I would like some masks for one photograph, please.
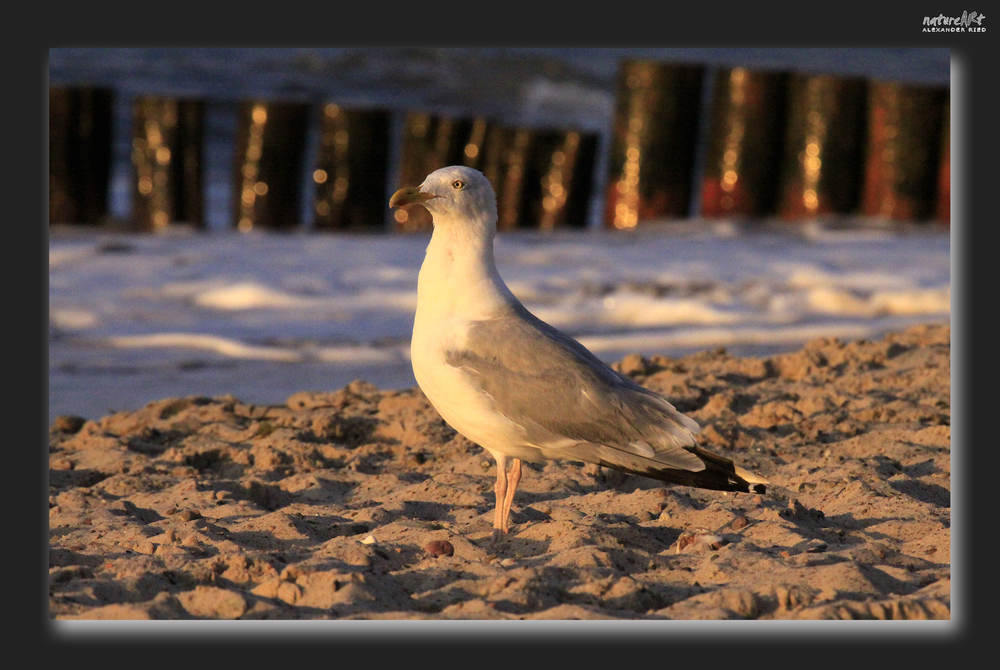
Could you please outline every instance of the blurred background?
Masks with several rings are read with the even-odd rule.
[[[460,163],[482,170],[496,187],[499,213],[498,265],[514,291],[537,315],[566,330],[609,362],[629,353],[676,355],[721,345],[740,355],[762,355],[795,348],[814,336],[871,337],[908,324],[950,318],[950,66],[948,49],[590,49],[586,48],[128,49],[51,49],[49,67],[50,413],[93,417],[174,395],[232,393],[249,402],[279,402],[295,391],[335,389],[358,377],[390,389],[414,384],[407,357],[417,275],[431,225],[424,209],[390,213],[386,204],[396,187],[416,185],[435,168]]]

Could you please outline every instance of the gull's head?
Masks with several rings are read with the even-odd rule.
[[[435,171],[428,175],[419,187],[399,189],[392,197],[389,204],[392,208],[421,204],[429,210],[436,226],[458,223],[468,226],[480,226],[495,232],[497,215],[496,198],[489,180],[478,170],[462,166],[450,166]]]

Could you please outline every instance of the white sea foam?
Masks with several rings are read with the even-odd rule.
[[[226,234],[147,236],[61,234],[53,232],[49,249],[50,415],[69,412],[94,417],[113,407],[140,406],[166,392],[196,394],[221,389],[252,402],[281,402],[294,388],[337,389],[357,377],[375,379],[385,388],[413,386],[408,360],[417,278],[427,236],[393,236]],[[575,232],[553,234],[503,233],[497,241],[497,264],[511,289],[534,314],[571,334],[608,362],[626,353],[667,354],[720,346],[755,353],[794,349],[813,337],[865,338],[913,323],[948,320],[950,311],[950,243],[946,231],[908,234],[722,234],[711,227],[687,234]]]
[[[210,335],[192,333],[166,332],[150,334],[127,336],[117,336],[106,338],[101,342],[113,347],[130,348],[157,348],[162,347],[175,348],[204,349],[232,358],[290,362],[300,362],[303,357],[297,352],[286,348],[249,345],[236,340]]]
[[[601,336],[582,336],[578,340],[596,354],[615,352],[619,355],[625,352],[668,352],[675,350],[722,347],[729,348],[748,345],[756,347],[783,345],[797,345],[803,342],[820,337],[838,337],[842,339],[857,339],[870,334],[870,328],[864,325],[840,322],[797,326],[784,328],[745,327],[740,329],[716,328],[690,328],[652,334],[636,333]]]

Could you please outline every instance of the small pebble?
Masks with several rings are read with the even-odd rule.
[[[700,528],[687,531],[681,534],[677,541],[677,553],[681,553],[690,546],[692,550],[701,550],[705,549],[718,550],[728,542],[721,536]]]
[[[369,545],[377,543],[377,538],[372,534],[370,534],[360,541],[363,544]]]
[[[707,544],[708,548],[713,550],[717,550],[724,546],[728,543],[723,537],[716,535],[711,536],[707,536],[704,540]]]
[[[814,539],[809,541],[805,546],[804,551],[807,553],[820,553],[825,552],[827,548],[827,544],[823,541]]]
[[[196,519],[202,518],[201,513],[197,510],[190,509],[188,510],[183,510],[178,514],[178,518],[184,521],[190,521]]]
[[[732,522],[731,527],[735,530],[739,530],[749,525],[749,519],[744,515],[738,515]]]
[[[86,418],[70,415],[60,415],[53,421],[53,426],[57,431],[74,434],[80,431],[80,430],[86,422]]]
[[[628,354],[617,365],[619,371],[624,374],[629,376],[646,375],[649,369],[649,361],[638,354]]]
[[[454,548],[452,544],[446,540],[437,540],[430,542],[424,546],[424,550],[433,556],[437,557],[443,555],[450,557],[454,555]]]

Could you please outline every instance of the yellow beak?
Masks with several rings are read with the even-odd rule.
[[[410,205],[417,204],[421,204],[429,200],[440,196],[420,191],[418,187],[409,187],[400,189],[393,194],[389,202],[390,208],[404,207]]]

